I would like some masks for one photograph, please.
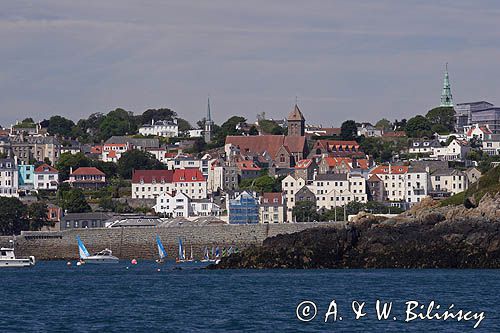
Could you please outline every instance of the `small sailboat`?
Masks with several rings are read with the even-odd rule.
[[[212,262],[216,260],[211,260],[209,255],[209,251],[207,247],[205,247],[204,252],[204,256],[202,260],[200,261],[203,262]],[[213,248],[211,249],[213,250]],[[213,253],[213,251],[211,252]]]
[[[190,262],[193,262],[194,260],[193,252],[193,248],[191,245],[190,252],[190,256],[188,260],[186,261]]]
[[[158,263],[164,263],[166,259],[167,255],[167,253],[163,245],[159,236],[157,234],[156,237],[156,241],[159,257],[160,258],[155,261]]]
[[[112,251],[107,248],[93,255],[90,254],[81,240],[79,236],[77,236],[77,240],[78,244],[80,260],[83,262],[91,264],[112,263],[118,263],[119,259],[112,255]]]
[[[220,253],[219,246],[217,246],[215,250],[215,257],[214,261],[216,265],[217,264],[220,262]]]
[[[182,240],[179,237],[178,246],[178,258],[176,259],[176,263],[181,263],[186,261],[185,258],[185,250],[183,246]]]

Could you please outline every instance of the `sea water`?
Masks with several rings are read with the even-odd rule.
[[[204,270],[186,265],[180,270],[174,270],[173,262],[160,266],[153,262],[139,261],[137,266],[124,261],[118,264],[69,266],[63,261],[39,262],[33,269],[0,269],[0,332],[272,332],[500,332],[500,270],[363,270],[355,269],[331,270]],[[453,318],[435,319],[446,310],[465,313],[469,311],[469,320]],[[419,302],[411,315],[407,313],[408,302]],[[485,316],[476,328],[477,319],[470,319],[474,313]],[[380,318],[384,305],[388,313]],[[427,312],[432,301],[433,307],[428,317]]]

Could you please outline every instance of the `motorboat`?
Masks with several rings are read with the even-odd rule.
[[[90,254],[83,243],[79,237],[77,237],[79,252],[80,260],[87,264],[97,264],[118,263],[119,259],[115,256],[112,255],[112,251],[107,248],[93,255]]]
[[[0,248],[0,268],[9,267],[17,268],[26,267],[31,267],[35,265],[35,256],[30,256],[26,258],[16,258],[14,251],[14,248]]]

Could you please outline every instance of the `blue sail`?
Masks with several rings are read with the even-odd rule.
[[[218,258],[220,254],[219,251],[219,247],[217,246],[215,250],[215,257]]]
[[[76,237],[77,239],[79,251],[79,255],[81,259],[84,259],[90,256],[90,254],[81,240],[79,236]]]
[[[184,250],[183,247],[182,241],[179,237],[179,243],[178,247],[179,253],[179,260],[185,260]]]
[[[159,254],[160,259],[165,259],[163,258],[167,257],[167,253],[161,241],[159,236],[157,234],[156,239],[156,241]]]

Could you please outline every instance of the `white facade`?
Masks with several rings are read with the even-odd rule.
[[[59,175],[57,171],[50,171],[50,169],[48,169],[44,171],[35,171],[34,174],[34,186],[35,190],[57,190],[58,188],[59,179]]]
[[[18,191],[19,187],[18,178],[19,172],[17,167],[17,163],[16,159],[7,158],[5,159],[0,159],[0,197],[18,197]]]
[[[105,162],[112,162],[116,163],[121,157],[121,155],[132,148],[128,143],[120,144],[115,144],[111,143],[109,144],[104,144],[103,146],[101,159]]]
[[[289,175],[282,180],[282,188],[285,198],[287,210],[286,221],[293,221],[292,211],[295,204],[295,195],[302,187],[306,185],[306,181],[301,178],[297,178],[297,179],[290,175]]]
[[[358,175],[344,174],[321,174],[316,176],[315,180],[308,187],[315,195],[318,209],[332,209],[346,205],[350,202],[355,201],[366,203],[367,202],[366,179]]]
[[[202,129],[192,129],[187,131],[188,137],[202,137],[204,132],[204,130]]]
[[[411,154],[431,154],[434,148],[437,148],[442,147],[441,146],[438,140],[426,140],[422,141],[415,141],[411,142],[409,148],[408,152]]]
[[[189,204],[189,198],[183,193],[179,192],[174,195],[164,192],[156,197],[156,204],[153,208],[157,214],[163,214],[168,217],[188,217],[190,205]]]
[[[424,171],[422,172],[413,171],[409,171],[404,175],[406,178],[406,202],[410,203],[410,205],[420,202],[424,198],[428,196],[429,183],[428,178],[428,173]]]
[[[155,136],[168,137],[177,137],[179,133],[178,134],[178,129],[177,118],[172,121],[156,121],[155,123],[153,119],[150,124],[141,126],[139,129],[139,134],[146,136],[151,135]]]
[[[436,147],[432,149],[432,153],[429,157],[434,158],[441,160],[450,161],[455,161],[464,160],[471,148],[470,145],[465,142],[455,139],[447,146],[440,147]]]
[[[489,139],[482,141],[482,150],[487,154],[492,156],[495,155],[500,155],[500,140],[487,140]]]
[[[384,185],[384,197],[389,201],[406,201],[406,196],[405,175],[408,171],[408,167],[392,166],[386,166],[382,167],[378,167],[374,173],[372,170],[372,174],[376,174],[382,181]]]
[[[445,170],[443,171],[439,170],[431,175],[430,178],[432,189],[435,191],[440,191],[449,192],[455,194],[462,192],[468,188],[468,179],[465,173],[455,170],[449,169],[451,170]]]

